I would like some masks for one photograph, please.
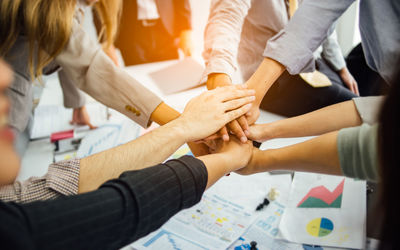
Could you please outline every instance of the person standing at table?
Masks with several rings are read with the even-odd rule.
[[[178,49],[182,50],[185,56],[191,56],[193,52],[193,47],[191,35],[191,12],[189,0],[123,0],[123,9],[121,17],[118,36],[116,38],[115,45],[121,52],[125,65],[132,65],[174,59],[179,59]]]
[[[332,1],[326,0],[304,0],[288,24],[276,35],[269,40],[263,54],[264,58],[257,69],[246,83],[251,88],[255,89],[257,98],[256,103],[250,112],[252,114],[246,117],[249,124],[253,124],[259,116],[259,108],[263,98],[279,77],[286,70],[291,74],[313,71],[315,67],[315,61],[312,52],[320,46],[329,34],[332,26],[336,21],[355,0]],[[360,4],[359,25],[362,46],[368,66],[375,71],[389,84],[394,77],[400,57],[400,1],[383,0],[378,2],[371,0],[361,0]]]
[[[205,32],[205,46],[203,55],[206,63],[206,69],[204,74],[208,77],[207,82],[208,89],[212,89],[218,86],[232,84],[231,78],[236,68],[236,59],[245,82],[249,79],[263,59],[263,52],[268,40],[282,30],[290,20],[297,8],[297,0],[288,0],[266,1],[262,0],[244,1],[217,0],[212,3],[209,19]],[[357,83],[347,68],[346,64],[336,37],[336,33],[334,32],[325,39],[321,46],[313,51],[314,65],[317,70],[312,73],[291,75],[287,72],[282,75],[261,102],[261,108],[285,116],[293,116],[303,114],[339,102],[349,100],[358,95]],[[241,124],[247,131],[246,119],[243,117],[229,125],[231,131],[245,138],[240,126]]]

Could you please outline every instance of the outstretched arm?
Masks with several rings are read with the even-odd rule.
[[[251,1],[247,0],[219,0],[211,2],[209,18],[205,29],[204,46],[203,56],[205,61],[206,67],[204,74],[207,79],[207,88],[211,89],[232,84],[231,76],[232,77],[237,68],[236,64],[236,60],[241,31],[245,16],[246,16],[251,5]],[[248,125],[245,116],[243,116],[230,123],[220,131],[220,135],[225,141],[229,141],[228,129],[234,133],[243,142],[247,141]]]
[[[231,86],[206,92],[190,101],[187,105],[183,113],[180,117],[161,127],[133,141],[115,148],[90,156],[81,160],[81,170],[79,180],[79,192],[81,193],[96,189],[107,180],[118,177],[124,171],[131,170],[133,165],[137,169],[139,169],[162,162],[180,147],[184,143],[202,139],[217,131],[228,122],[247,112],[250,108],[249,104],[254,100],[254,91],[241,88],[240,86]],[[209,109],[210,104],[214,109]]]
[[[361,118],[356,108],[354,100],[348,101],[332,105],[306,114],[265,124],[256,124],[250,127],[250,139],[258,141],[264,141],[276,138],[282,138],[297,137],[321,135],[322,134],[348,127],[359,126],[362,122]]]
[[[262,151],[254,149],[251,161],[246,168],[240,169],[238,172],[242,174],[249,174],[266,171],[281,170],[299,171],[348,176],[348,177],[374,181],[379,181],[378,138],[378,124],[372,125],[364,124],[361,126],[342,129],[338,131],[331,132],[305,142],[282,148]]]
[[[239,170],[238,173],[243,174],[249,174],[268,171],[279,170],[285,170],[311,172],[338,175],[342,175],[339,160],[337,146],[337,132],[332,132],[310,140],[305,142],[282,148],[262,151],[257,149],[253,149],[253,155],[251,161],[247,167]]]
[[[321,44],[326,38],[332,25],[337,19],[355,0],[328,1],[330,0],[317,1],[315,0],[305,0],[301,5],[284,29],[268,41],[264,54],[265,59],[250,79],[248,83],[248,87],[256,89],[257,95],[257,99],[256,103],[260,103],[265,94],[278,77],[283,73],[286,68],[290,74],[297,74],[304,72],[315,70],[315,65],[313,53]],[[250,125],[258,118],[258,106],[251,109],[252,115],[247,119]],[[319,16],[314,14],[319,12]]]
[[[117,179],[106,182],[98,190],[81,195],[69,196],[62,199],[49,200],[42,202],[33,202],[28,204],[2,203],[0,207],[0,217],[3,223],[0,224],[0,240],[11,249],[24,249],[34,245],[41,249],[80,249],[97,248],[118,249],[142,237],[158,228],[174,215],[182,209],[188,208],[199,202],[205,189],[210,186],[218,179],[228,173],[246,165],[251,155],[251,142],[246,145],[230,141],[218,154],[210,155],[197,159],[187,156],[145,169],[125,172]],[[135,161],[130,163],[135,166]]]

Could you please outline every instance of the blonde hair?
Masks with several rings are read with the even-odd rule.
[[[11,49],[20,34],[26,35],[29,43],[29,59],[28,57],[29,70],[32,78],[36,78],[42,76],[43,68],[57,56],[64,48],[68,42],[71,34],[77,0],[1,0],[0,5],[0,56],[5,56],[7,52]],[[120,12],[122,7],[121,0],[101,0],[94,5],[94,7],[100,16],[105,32],[102,38],[106,42],[107,46],[111,46],[115,40]]]
[[[118,33],[118,26],[120,19],[122,8],[122,0],[100,0],[94,4],[94,10],[97,15],[98,19],[101,23],[101,28],[98,33],[99,41],[103,44],[103,48],[107,49],[111,47],[115,41]]]

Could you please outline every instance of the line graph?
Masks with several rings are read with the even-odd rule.
[[[341,206],[345,179],[343,179],[332,192],[322,185],[315,187],[311,188],[310,190],[302,199],[297,205],[297,207],[302,208],[340,208]]]

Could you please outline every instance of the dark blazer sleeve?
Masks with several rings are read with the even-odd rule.
[[[182,209],[187,208],[199,202],[206,186],[207,180],[207,170],[201,161],[189,156],[185,156],[179,159],[169,161],[163,164],[141,170],[125,172],[118,179],[110,181],[102,185],[98,190],[81,195],[66,197],[59,199],[26,204],[6,203],[0,203],[0,240],[2,249],[118,249],[155,230]]]

